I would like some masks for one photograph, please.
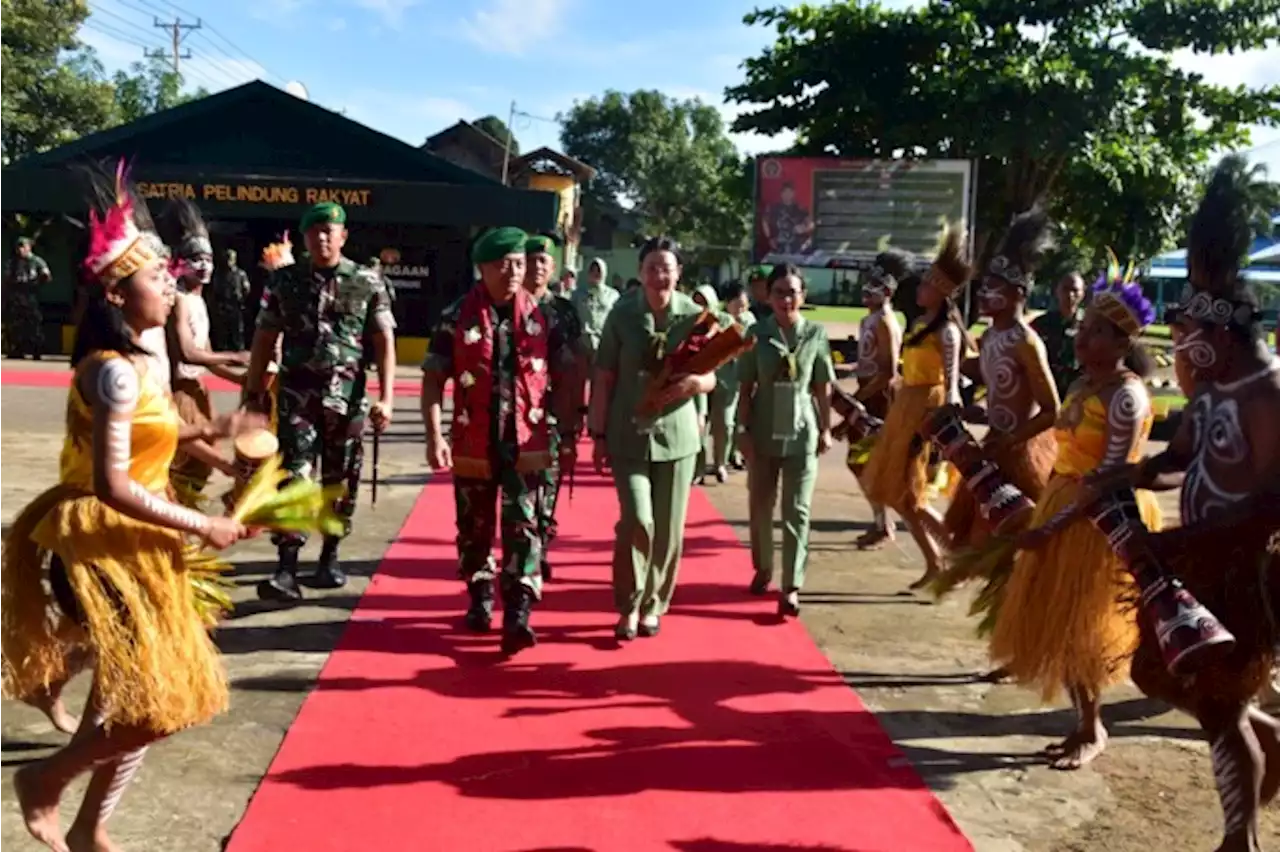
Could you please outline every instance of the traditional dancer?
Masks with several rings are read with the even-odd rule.
[[[900,283],[915,277],[915,257],[908,252],[890,247],[878,255],[862,286],[862,299],[869,312],[860,322],[858,338],[858,358],[855,369],[858,385],[855,397],[872,417],[882,420],[887,416],[894,386],[897,381],[903,334],[902,329],[892,305],[893,297]],[[875,550],[894,540],[894,523],[889,517],[883,504],[869,501],[873,512],[873,526],[854,542],[860,550]],[[864,466],[851,458],[850,470],[860,479]]]
[[[989,265],[978,292],[980,311],[991,320],[991,326],[980,339],[978,365],[980,377],[986,388],[986,408],[966,411],[970,422],[985,422],[989,429],[983,443],[986,455],[1017,488],[1033,501],[1039,499],[1052,473],[1058,445],[1051,430],[1058,417],[1060,403],[1044,343],[1025,321],[1025,306],[1038,264],[1051,243],[1049,217],[1037,207],[1016,217]],[[981,514],[971,489],[959,488],[944,518],[951,549],[980,545],[993,530]]]
[[[929,505],[929,453],[920,447],[916,436],[929,415],[941,405],[960,403],[959,385],[960,361],[965,350],[975,348],[955,305],[955,299],[967,284],[972,269],[966,253],[964,228],[954,224],[946,229],[937,255],[917,290],[917,301],[925,312],[908,332],[903,344],[903,375],[863,474],[861,483],[870,502],[891,508],[904,518],[926,561],[926,572],[910,587],[917,590],[929,584],[940,571],[945,532],[940,514]]]
[[[313,477],[318,466],[323,484],[346,484],[334,509],[347,521],[343,536],[326,535],[313,582],[321,588],[341,588],[347,581],[337,556],[341,539],[350,534],[363,459],[363,436],[366,414],[375,430],[384,430],[392,418],[395,377],[395,324],[384,280],[342,254],[347,237],[346,214],[342,206],[327,202],[315,205],[302,217],[299,227],[306,242],[308,258],[273,271],[264,290],[246,383],[246,395],[256,411],[267,412],[271,406],[265,388],[268,364],[274,360],[281,337],[283,360],[280,373],[278,432],[284,468],[295,477]],[[295,601],[302,599],[297,577],[299,553],[307,538],[296,533],[274,535],[280,560],[274,576],[258,584],[258,596],[264,600]],[[365,339],[372,336],[380,381],[380,398],[369,407],[366,397]]]
[[[89,705],[77,736],[49,758],[18,770],[13,781],[26,824],[33,836],[54,850],[114,848],[104,826],[151,742],[208,719],[225,709],[228,693],[224,671],[189,588],[184,561],[184,533],[222,549],[246,535],[246,529],[231,519],[206,516],[165,500],[169,467],[180,439],[190,437],[140,341],[143,331],[164,326],[173,303],[173,288],[142,202],[132,197],[121,167],[112,187],[99,187],[109,200],[90,216],[90,248],[84,265],[95,281],[77,334],[60,483],[29,504],[15,521],[3,549],[3,670],[5,695],[24,698],[66,679],[77,645],[91,651],[95,670]],[[64,788],[87,770],[93,774],[73,826],[64,838],[57,812]],[[205,426],[204,438],[223,437],[240,419],[224,419],[216,436]]]
[[[1179,309],[1176,357],[1185,362],[1195,386],[1179,430],[1165,451],[1129,468],[1125,479],[1137,489],[1159,484],[1182,472],[1179,529],[1150,537],[1151,551],[1235,637],[1235,645],[1224,653],[1209,655],[1192,674],[1175,676],[1166,669],[1157,636],[1145,622],[1131,668],[1132,679],[1146,694],[1174,705],[1196,717],[1210,742],[1212,764],[1224,815],[1224,850],[1256,850],[1258,808],[1272,800],[1280,787],[1280,728],[1274,718],[1249,705],[1270,677],[1278,637],[1273,613],[1280,604],[1280,473],[1280,445],[1274,426],[1280,416],[1280,362],[1268,351],[1258,298],[1241,281],[1240,267],[1252,240],[1249,195],[1228,161],[1219,167],[1191,223],[1188,239],[1188,270],[1192,293]]]
[[[696,397],[714,390],[715,374],[686,376],[666,389],[660,414],[650,418],[636,414],[649,377],[659,373],[665,356],[689,334],[702,309],[677,289],[682,269],[674,240],[653,237],[640,249],[641,290],[619,300],[606,320],[597,357],[589,419],[595,468],[600,472],[611,466],[622,514],[617,525],[613,559],[613,589],[619,620],[614,633],[621,640],[657,635],[675,589],[683,543],[685,520],[700,444]]]
[[[818,471],[817,456],[831,449],[830,389],[835,377],[827,335],[822,324],[806,321],[800,314],[805,295],[805,283],[795,265],[777,265],[770,276],[770,293],[775,315],[756,324],[754,332],[758,343],[739,358],[740,396],[738,418],[738,446],[750,466],[749,501],[752,560],[755,573],[750,585],[751,594],[765,595],[773,577],[773,515],[781,476],[783,536],[782,583],[778,605],[779,616],[797,616],[807,561],[811,504]]]
[[[567,347],[572,358],[553,379],[553,396],[560,392],[554,384],[566,383],[573,400],[580,401],[584,398],[582,388],[587,370],[588,352],[578,312],[570,300],[552,292],[550,285],[557,264],[551,250],[556,243],[550,236],[536,235],[529,238],[526,244],[526,268],[524,287],[538,304],[561,343]],[[577,443],[582,431],[584,410],[580,404],[568,413],[570,420],[561,424],[554,405],[549,412],[549,436],[552,464],[543,471],[538,500],[539,531],[542,539],[541,558],[541,573],[544,581],[551,580],[552,570],[548,555],[551,542],[555,540],[558,530],[555,515],[564,472],[571,472],[577,457]]]
[[[433,470],[453,469],[458,536],[459,570],[471,600],[464,621],[473,632],[486,633],[491,627],[494,578],[498,578],[504,603],[502,649],[509,655],[537,643],[529,622],[532,606],[541,598],[542,582],[540,567],[543,543],[539,527],[538,498],[544,471],[552,465],[550,408],[559,408],[554,420],[564,429],[572,428],[577,404],[569,384],[561,378],[572,373],[576,352],[562,336],[563,329],[524,288],[528,235],[518,228],[502,227],[483,234],[472,246],[471,259],[482,277],[466,295],[446,308],[433,335],[423,367],[422,410],[427,432],[427,460]],[[449,441],[443,436],[441,400],[446,381],[454,384],[453,421]],[[490,552],[500,519],[503,562],[500,572]],[[496,511],[501,490],[501,513]]]
[[[1102,690],[1124,676],[1125,666],[1136,645],[1138,630],[1131,602],[1137,590],[1122,560],[1088,516],[1093,501],[1083,477],[1137,460],[1154,421],[1148,392],[1140,377],[1125,364],[1133,363],[1137,337],[1155,316],[1139,285],[1103,276],[1098,282],[1074,343],[1084,375],[1069,392],[1054,430],[1059,448],[1053,474],[1037,504],[1003,594],[991,641],[991,654],[1019,682],[1037,687],[1048,702],[1065,686],[1080,719],[1075,731],[1046,752],[1056,769],[1078,769],[1103,752],[1107,737],[1099,715]],[[1151,529],[1160,529],[1160,514],[1154,495],[1144,490],[1137,495],[1142,518]]]

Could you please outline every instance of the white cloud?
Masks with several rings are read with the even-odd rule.
[[[569,0],[493,0],[488,6],[475,12],[471,17],[460,22],[461,33],[468,40],[487,52],[517,56],[523,55],[536,44],[559,34],[565,29]]]
[[[355,5],[377,15],[389,26],[397,26],[402,23],[404,14],[407,10],[419,4],[422,0],[353,0]]]

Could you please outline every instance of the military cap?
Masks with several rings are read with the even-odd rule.
[[[300,231],[305,232],[311,227],[318,224],[335,224],[346,225],[346,214],[343,207],[333,202],[321,202],[314,205],[302,216],[299,227]]]
[[[502,227],[492,229],[480,237],[472,247],[472,262],[477,265],[498,260],[514,254],[524,255],[529,237],[523,230],[515,227]]]
[[[551,251],[554,245],[554,241],[549,236],[543,235],[530,235],[525,244],[525,250],[526,254],[546,253]]]
[[[30,237],[22,236],[17,239],[16,244],[19,247],[33,247],[34,244],[32,239]]]

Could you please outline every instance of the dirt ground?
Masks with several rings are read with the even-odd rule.
[[[1040,709],[1033,696],[1013,686],[978,682],[988,663],[960,598],[935,605],[902,592],[923,568],[920,555],[900,532],[901,547],[871,554],[855,552],[850,542],[865,529],[869,511],[837,451],[824,458],[819,480],[803,621],[822,650],[883,723],[981,852],[1208,850],[1215,847],[1220,824],[1206,747],[1186,720],[1126,687],[1108,695],[1107,718],[1113,740],[1107,753],[1090,767],[1075,773],[1053,772],[1031,756],[1072,722],[1064,708]],[[262,540],[234,550],[238,608],[234,618],[217,632],[233,683],[232,710],[217,721],[155,746],[112,824],[113,836],[126,850],[217,850],[240,817],[388,543],[393,539],[425,478],[416,399],[403,398],[397,406],[397,421],[383,442],[379,505],[371,511],[367,491],[361,496],[356,532],[342,552],[353,579],[346,590],[308,593],[304,605],[279,612],[258,605],[252,588],[272,567],[273,550]],[[64,391],[6,387],[0,400],[0,512],[6,526],[22,506],[56,477]],[[10,792],[13,769],[47,754],[64,740],[36,712],[17,703],[3,703],[0,839],[13,850],[35,848],[24,831]],[[706,492],[744,540],[746,536],[745,479],[738,473],[725,485],[710,485]],[[1264,846],[1280,847],[1280,819],[1273,810],[1264,817]],[[81,679],[71,691],[70,705],[79,708],[87,685]],[[218,395],[214,404],[224,409],[234,403],[229,395]]]

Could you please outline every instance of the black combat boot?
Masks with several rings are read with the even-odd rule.
[[[258,596],[262,601],[285,602],[296,602],[302,599],[297,579],[297,572],[300,546],[296,544],[285,544],[278,547],[278,567],[272,577],[259,583],[257,587]]]
[[[503,629],[501,646],[503,654],[512,655],[536,644],[536,635],[528,623],[535,598],[534,590],[523,584],[518,584],[504,591]]]
[[[477,633],[486,633],[490,632],[493,606],[493,581],[489,576],[484,579],[476,579],[468,583],[467,590],[471,602],[464,619],[467,629]]]
[[[324,589],[335,589],[342,588],[347,583],[347,577],[341,566],[338,556],[338,549],[341,539],[334,537],[325,537],[320,557],[313,580],[314,587]]]

